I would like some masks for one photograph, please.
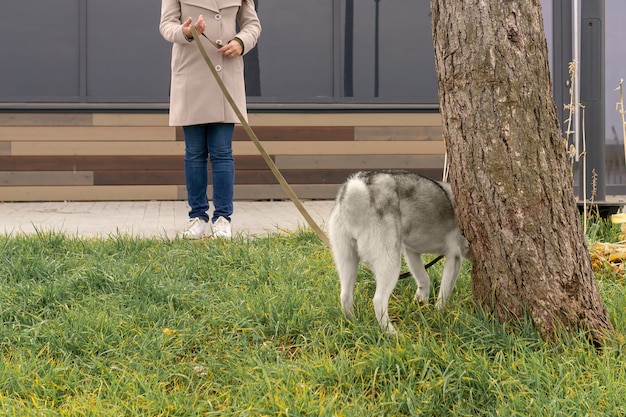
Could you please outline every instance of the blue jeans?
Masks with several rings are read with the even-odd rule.
[[[229,222],[233,211],[233,196],[235,171],[232,153],[232,138],[235,124],[229,123],[213,123],[209,124],[183,126],[185,141],[185,163],[184,167],[186,187],[188,196],[188,203],[190,207],[189,218],[199,217],[208,222],[209,203],[207,198],[208,176],[208,161],[210,157],[212,177],[214,213],[211,220],[215,221],[220,216],[226,218]]]

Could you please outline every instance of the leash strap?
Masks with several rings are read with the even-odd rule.
[[[426,264],[424,268],[427,270],[428,269],[439,261],[445,256],[442,255],[440,255],[437,257],[427,264]],[[411,274],[410,272],[406,272],[401,274],[400,273],[399,279],[404,279],[412,275]]]
[[[199,50],[226,98],[239,119],[244,129],[259,151],[274,175],[282,187],[309,225],[323,242],[328,246],[330,246],[328,238],[304,207],[271,158],[265,150],[234,101],[216,70],[201,42],[196,28],[192,25],[191,30],[192,35]]]

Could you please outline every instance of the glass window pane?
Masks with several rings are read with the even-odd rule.
[[[436,77],[432,41],[429,0],[256,0],[263,30],[258,46],[261,101],[291,101],[299,99],[322,102],[404,102],[434,104],[438,102]],[[254,70],[254,65],[247,64],[247,78]]]
[[[79,72],[80,68],[79,43],[79,9],[76,1],[64,0],[53,2],[42,2],[31,0],[3,1],[0,5],[0,51],[2,51],[2,63],[0,67],[0,101],[47,101],[51,102],[62,101],[76,101],[80,94]]]
[[[263,97],[296,98],[301,97],[324,97],[329,98],[333,96],[333,0],[257,0],[257,9],[262,27],[262,33],[257,46],[260,66],[260,92]]]
[[[379,97],[385,99],[408,99],[422,103],[438,103],[431,25],[429,0],[354,0],[354,41],[353,45],[354,67],[353,73],[354,87],[354,96],[359,99],[366,100]]]
[[[163,40],[158,31],[159,9],[143,1],[109,0],[105,2],[89,2],[87,9],[86,35],[87,43],[87,89],[88,101],[105,102],[110,101],[131,102],[167,101],[169,92],[169,67],[171,51],[171,45]],[[143,16],[142,24],[136,24],[137,16]],[[123,9],[125,13],[118,13]]]

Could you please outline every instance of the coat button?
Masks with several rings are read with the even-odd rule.
[[[214,17],[216,21],[222,20],[221,19],[221,14],[216,14]]]
[[[221,46],[223,45],[223,43],[221,39],[218,39],[214,42],[217,44]]]
[[[215,68],[216,71],[219,72],[221,71],[222,67],[221,65],[216,65]]]

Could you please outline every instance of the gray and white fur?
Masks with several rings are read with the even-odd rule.
[[[417,286],[415,301],[428,303],[430,280],[422,262],[421,255],[425,253],[445,255],[445,262],[436,307],[441,310],[449,298],[459,273],[463,258],[469,258],[468,241],[462,236],[456,221],[451,192],[449,184],[432,180],[407,171],[360,171],[349,177],[339,190],[329,221],[329,238],[341,286],[340,298],[342,307],[349,320],[353,319],[353,298],[359,262],[364,261],[375,275],[376,287],[373,303],[376,317],[381,328],[392,335],[395,331],[388,314],[389,299],[399,279],[402,253]]]

